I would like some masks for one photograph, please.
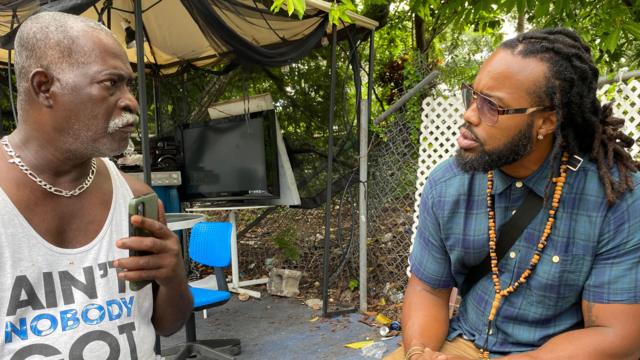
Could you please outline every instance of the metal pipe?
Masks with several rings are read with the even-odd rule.
[[[135,0],[134,5],[135,25],[137,64],[138,88],[139,111],[142,135],[141,133],[143,161],[144,182],[151,186],[151,165],[149,139],[147,106],[145,68],[144,63],[144,41],[142,11],[141,0]]]
[[[110,0],[109,3],[106,5],[108,6],[106,12],[107,10],[107,28],[111,30],[111,12],[112,4]]]
[[[620,82],[625,81],[631,78],[638,77],[640,77],[640,70],[635,70],[637,71],[630,71],[612,76],[603,76],[599,77],[597,85],[599,87],[605,86],[604,85],[616,82]]]
[[[12,60],[11,55],[12,51],[10,48],[7,53],[8,58],[7,61],[7,76],[9,84],[8,83],[9,94],[9,98],[11,106],[12,113],[14,118],[14,122],[17,128],[18,123],[18,119],[17,115],[16,106],[14,99],[12,80],[12,75],[11,66]]]
[[[322,308],[322,313],[323,317],[327,317],[328,311],[329,261],[329,257],[331,241],[331,233],[330,235],[332,208],[332,169],[333,147],[333,127],[335,112],[336,73],[336,55],[337,33],[337,27],[333,23],[332,28],[331,59],[331,73],[330,102],[328,128],[328,137],[326,193],[325,214],[324,254],[323,255],[323,276],[322,297],[323,301]]]
[[[161,134],[159,121],[159,109],[158,111],[159,106],[158,101],[159,103],[159,89],[158,78],[157,73],[155,77],[154,75],[152,79],[153,81],[153,95],[154,113],[155,131],[156,135],[160,135]]]
[[[361,106],[362,110],[361,117],[359,151],[360,155],[359,166],[359,265],[359,307],[361,312],[367,311],[367,292],[368,286],[367,255],[368,249],[367,244],[368,232],[367,221],[368,217],[367,212],[367,195],[368,167],[368,125],[371,120],[371,110],[373,87],[374,81],[373,77],[374,51],[374,39],[375,31],[371,29],[369,48],[369,60],[367,98],[365,103]]]
[[[439,76],[441,72],[434,70],[426,77],[415,86],[406,93],[383,113],[372,122],[377,125],[378,124],[390,115],[397,111],[400,108],[423,88],[435,80],[435,78]]]
[[[15,124],[17,128],[18,123],[18,119],[17,115],[16,106],[14,99],[12,80],[12,74],[11,67],[12,61],[11,57],[12,49],[9,49],[7,56],[8,56],[7,63],[7,74],[9,85],[9,99]],[[16,18],[17,20],[17,10],[18,9],[14,8],[12,14],[11,22],[10,26],[10,30],[13,30],[15,23]]]

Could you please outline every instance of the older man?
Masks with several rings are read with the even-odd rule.
[[[192,301],[187,285],[178,239],[163,223],[138,216],[128,217],[128,202],[132,197],[153,191],[146,184],[122,175],[106,157],[122,153],[137,120],[138,105],[127,86],[133,76],[126,54],[108,29],[87,19],[60,13],[41,13],[31,17],[22,24],[15,39],[16,73],[18,88],[18,128],[1,140],[0,163],[0,304],[5,340],[0,346],[0,359],[26,359],[32,356],[72,359],[148,359],[154,357],[154,332],[167,336],[180,328],[191,311]],[[153,237],[128,237],[129,221],[135,226],[148,230]],[[153,280],[152,285],[135,292],[130,291],[126,281]],[[150,256],[128,257],[129,249],[148,251]]]
[[[526,32],[503,43],[481,67],[473,84],[461,86],[466,109],[458,140],[459,150],[455,157],[442,163],[430,175],[421,198],[419,228],[410,258],[412,275],[409,281],[403,311],[404,351],[400,350],[389,359],[425,360],[430,359],[481,359],[502,356],[506,359],[560,359],[637,360],[640,356],[640,224],[639,166],[625,150],[635,142],[620,131],[624,121],[613,117],[610,105],[601,106],[596,96],[598,73],[586,44],[572,31],[565,28]],[[448,298],[453,287],[459,287],[463,293],[459,314],[450,321],[448,317]],[[497,256],[501,246],[506,246],[502,260]],[[518,232],[512,218],[519,218]]]

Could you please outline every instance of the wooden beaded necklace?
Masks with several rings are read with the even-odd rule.
[[[559,177],[551,179],[555,184],[555,188],[547,221],[541,238],[527,268],[523,272],[517,281],[505,289],[501,289],[501,285],[499,277],[498,262],[496,251],[496,231],[494,201],[493,186],[494,178],[493,171],[488,171],[487,190],[488,221],[489,229],[489,248],[491,263],[491,274],[495,290],[495,295],[490,313],[484,346],[480,350],[480,359],[489,359],[489,353],[486,349],[493,322],[503,299],[507,297],[525,283],[535,268],[541,257],[541,253],[547,243],[555,218],[563,188],[566,178],[569,156],[566,152],[562,154]]]

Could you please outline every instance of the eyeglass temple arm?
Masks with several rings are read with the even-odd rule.
[[[532,108],[528,108],[506,109],[498,109],[498,113],[499,115],[520,114],[529,114],[536,111],[542,110],[549,111],[553,110],[553,107],[533,107]]]

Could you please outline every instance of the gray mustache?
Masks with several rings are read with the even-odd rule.
[[[138,115],[128,112],[124,112],[118,117],[110,121],[108,125],[107,133],[110,134],[125,126],[134,125],[134,126],[138,123],[139,119]]]

